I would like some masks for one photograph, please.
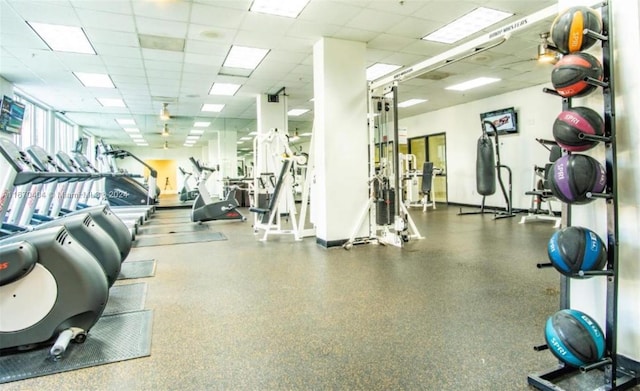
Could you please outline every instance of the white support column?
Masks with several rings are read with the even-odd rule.
[[[314,44],[314,100],[315,122],[314,128],[315,180],[311,200],[318,244],[327,247],[339,246],[345,243],[351,235],[352,228],[359,218],[359,212],[368,201],[367,144],[367,92],[365,51],[367,46],[363,43],[329,38],[323,38]],[[362,232],[362,236],[367,235],[366,224]]]
[[[288,134],[287,103],[287,98],[284,94],[276,95],[278,101],[270,101],[270,95],[264,94],[256,96],[257,116],[257,129],[258,137],[264,137],[270,130],[275,129],[285,134]],[[258,174],[266,172],[272,172],[277,173],[279,166],[275,167],[267,149],[259,146],[258,157],[254,157],[254,173]]]

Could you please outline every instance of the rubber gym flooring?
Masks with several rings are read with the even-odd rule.
[[[130,259],[156,259],[155,277],[147,279],[146,308],[153,310],[152,354],[148,357],[5,384],[1,390],[263,390],[317,390],[321,389],[360,390],[527,390],[526,375],[555,367],[556,361],[548,351],[535,352],[532,346],[544,343],[543,329],[546,318],[558,309],[559,277],[554,269],[537,270],[536,263],[546,261],[546,243],[553,232],[552,223],[517,224],[520,218],[493,220],[491,215],[457,216],[457,208],[443,206],[425,213],[415,208],[411,213],[425,239],[410,242],[404,249],[374,245],[359,245],[348,251],[341,248],[323,249],[312,238],[297,242],[288,236],[276,236],[263,243],[253,234],[250,222],[209,222],[210,230],[222,233],[228,240],[133,248]],[[189,209],[158,211],[148,224],[153,227],[155,218],[165,223],[189,217]]]

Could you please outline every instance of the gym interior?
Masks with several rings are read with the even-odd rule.
[[[0,219],[0,389],[251,390],[361,389],[366,390],[640,390],[640,131],[640,77],[634,66],[640,55],[640,4],[633,0],[443,1],[436,0],[296,1],[224,0],[0,0]]]

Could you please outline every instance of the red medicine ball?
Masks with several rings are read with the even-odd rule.
[[[579,52],[579,53],[565,55],[555,66],[551,75],[551,81],[556,91],[563,97],[580,97],[585,96],[594,91],[597,87],[586,82],[585,78],[589,77],[594,79],[603,80],[603,69],[599,60],[591,54]]]

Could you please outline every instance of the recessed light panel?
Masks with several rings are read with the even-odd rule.
[[[140,133],[140,130],[137,128],[125,127],[127,128],[123,128],[125,132],[130,133]]]
[[[131,119],[116,119],[116,122],[120,125],[122,126],[127,125],[135,125],[135,120]]]
[[[498,78],[486,77],[482,77],[474,79],[445,88],[445,89],[449,90],[464,91],[482,86],[496,82],[502,80]]]
[[[76,72],[72,72],[80,81],[85,87],[115,88],[115,87],[109,75],[107,74],[90,73]]]
[[[418,104],[423,103],[427,101],[426,99],[409,99],[409,100],[402,102],[398,103],[397,107],[404,108],[409,107]]]
[[[196,127],[208,127],[210,124],[210,122],[198,121],[196,122],[195,122],[193,126]]]
[[[292,109],[293,110],[290,110],[286,113],[290,116],[299,116],[309,111],[308,109]]]
[[[204,132],[204,130],[200,129],[191,129],[189,133],[195,135],[202,135]]]
[[[401,65],[389,64],[381,63],[377,63],[372,65],[366,69],[366,77],[368,81],[375,80],[389,73],[401,68]]]
[[[492,25],[513,15],[512,13],[506,12],[484,7],[480,7],[459,18],[421,39],[425,40],[449,44],[454,43],[480,31],[483,29]]]
[[[257,67],[267,54],[270,51],[267,49],[263,49],[239,46],[234,45],[231,48],[223,64],[224,67],[247,69],[253,70]]]
[[[254,0],[249,10],[249,11],[269,14],[294,18],[298,16],[310,0]]]
[[[223,104],[203,104],[201,111],[206,112],[221,112],[223,109],[225,105]]]
[[[234,96],[237,91],[242,86],[238,84],[226,83],[221,83],[216,82],[212,86],[209,92],[209,95],[219,95]]]
[[[96,54],[92,46],[82,28],[73,26],[58,25],[42,23],[26,22],[36,33],[52,50],[56,51],[89,54]]]

